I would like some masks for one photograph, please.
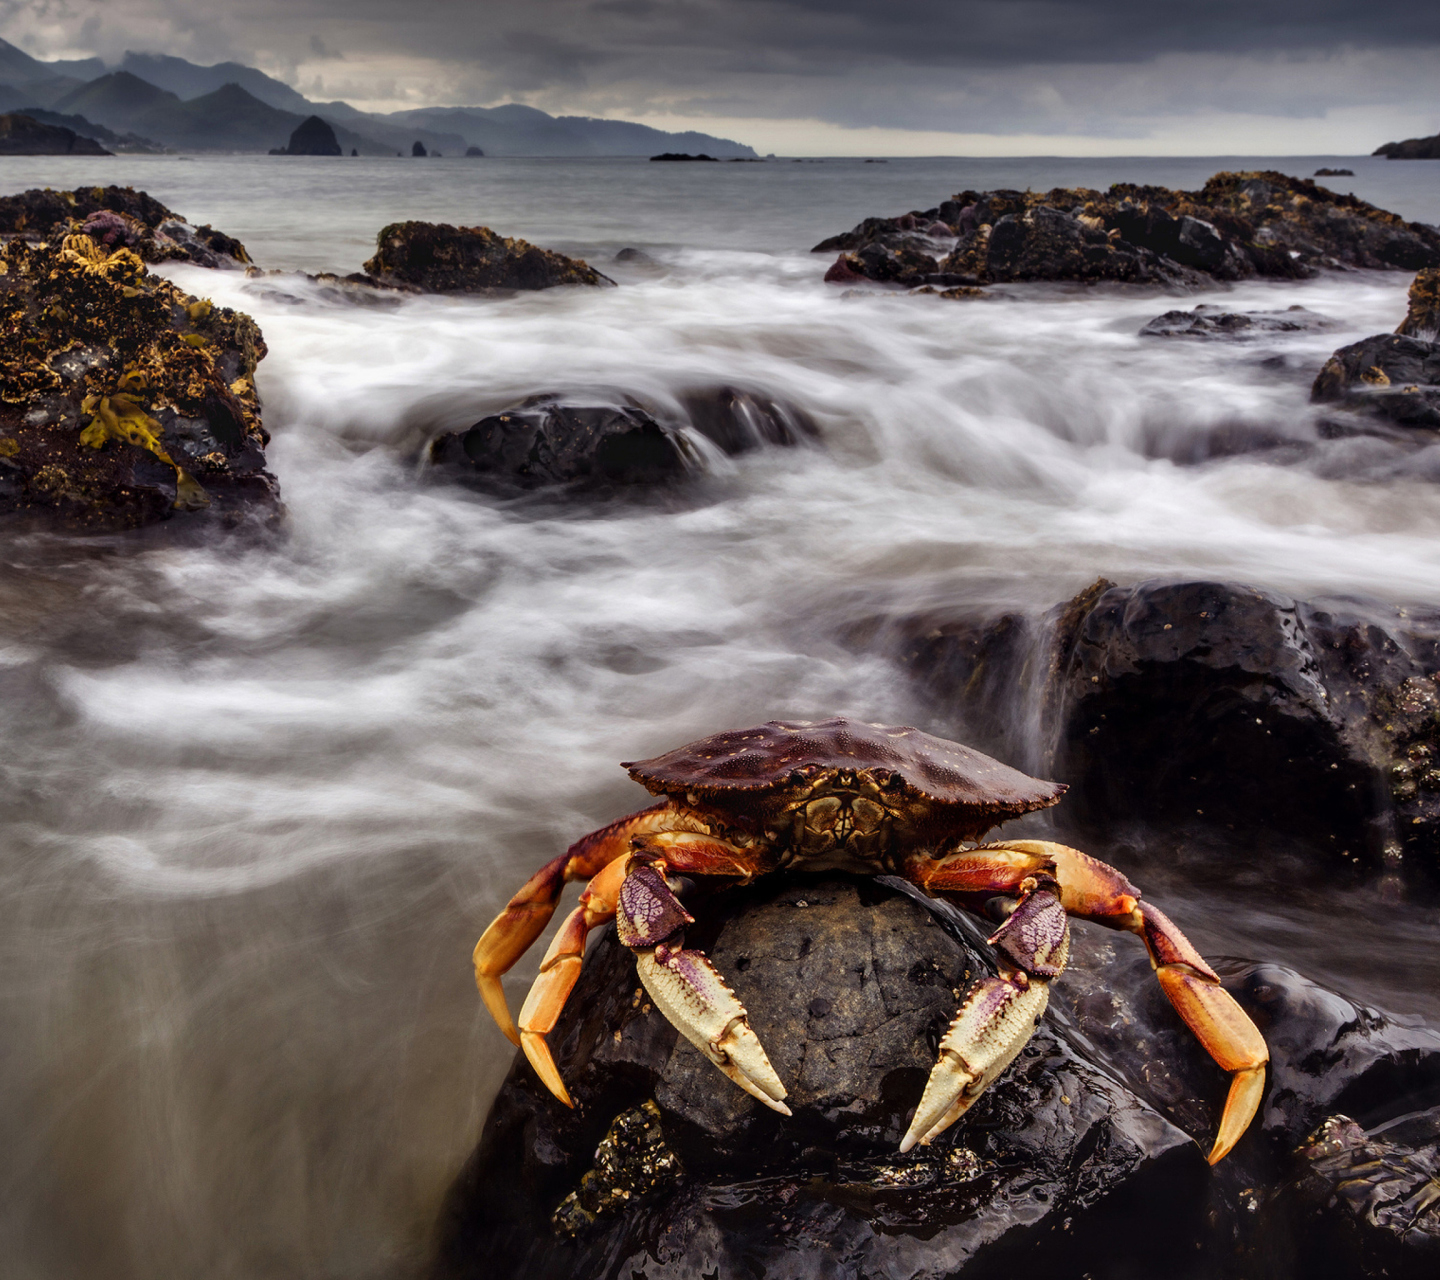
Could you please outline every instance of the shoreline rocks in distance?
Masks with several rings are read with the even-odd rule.
[[[1440,229],[1406,221],[1350,195],[1338,194],[1307,180],[1267,171],[1216,174],[1197,192],[1116,183],[1105,193],[1088,189],[1057,189],[1044,193],[1010,191],[962,192],[931,209],[889,218],[868,218],[851,231],[819,242],[812,252],[841,252],[826,275],[827,282],[846,283],[861,279],[900,285],[977,286],[1018,281],[1107,281],[1186,288],[1259,277],[1305,279],[1323,268],[1418,269],[1440,265]]]
[[[707,154],[671,153],[667,152],[649,157],[652,162],[718,162],[717,158]]]
[[[186,294],[165,278],[150,273],[133,249],[114,247],[78,231],[50,244],[13,238],[4,246],[0,282],[0,512],[36,527],[94,531],[130,529],[165,521],[178,512],[202,512],[233,524],[251,514],[272,520],[280,511],[278,485],[264,463],[266,443],[253,374],[267,348],[252,318]],[[119,216],[103,211],[90,220]]]
[[[1354,176],[1354,171],[1347,168],[1328,168],[1322,167],[1314,172],[1313,177]]]
[[[331,125],[318,115],[310,115],[294,130],[286,147],[272,149],[268,154],[275,155],[304,156],[342,156],[344,152]]]
[[[1440,134],[1432,136],[1408,139],[1403,141],[1386,143],[1375,150],[1372,155],[1385,157],[1390,160],[1409,160],[1440,159]]]
[[[505,238],[486,227],[462,227],[408,220],[386,226],[378,233],[376,254],[363,264],[365,273],[384,283],[412,285],[431,293],[485,293],[514,290],[537,290],[566,285],[613,286],[615,282],[580,260],[534,246],[519,238]]]
[[[0,156],[84,155],[91,156],[109,156],[113,154],[92,138],[84,136],[65,126],[44,123],[25,113],[0,114]]]
[[[186,261],[203,267],[239,269],[252,263],[243,243],[207,225],[193,226],[147,193],[127,187],[95,187],[65,191],[30,189],[16,195],[0,197],[0,239],[20,238],[36,242],[61,237],[70,229],[79,228],[109,248],[130,248],[145,262]]]

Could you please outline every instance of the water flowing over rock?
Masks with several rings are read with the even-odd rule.
[[[1430,342],[1440,341],[1440,269],[1428,269],[1418,272],[1409,289],[1407,315],[1395,331],[1399,334]]]
[[[1139,331],[1141,336],[1210,338],[1223,337],[1245,337],[1274,332],[1313,332],[1338,327],[1337,321],[1309,310],[1298,304],[1282,311],[1228,312],[1219,307],[1202,304],[1190,311],[1170,311],[1146,323]]]
[[[899,624],[885,641],[967,739],[1006,758],[1022,758],[1025,721],[1014,714],[1014,689],[1033,688],[1051,756],[1043,771],[1070,784],[1064,817],[1094,833],[1127,821],[1264,831],[1309,841],[1345,864],[1440,870],[1440,612],[1320,598],[1304,601],[1234,583],[1150,581],[1122,588],[1102,580],[1043,620],[1016,614],[946,618],[938,611]]]
[[[377,253],[364,264],[364,271],[382,281],[414,285],[432,293],[483,293],[494,290],[536,290],[565,285],[601,286],[615,283],[582,261],[531,245],[522,239],[505,239],[486,227],[463,227],[412,221],[387,225],[377,236]]]
[[[1312,401],[1323,404],[1336,404],[1362,413],[1386,418],[1404,427],[1440,429],[1440,343],[1397,334],[1376,335],[1335,351],[1317,377],[1312,389]]]
[[[144,262],[187,261],[203,267],[239,268],[252,261],[240,241],[206,225],[195,227],[147,193],[126,187],[94,187],[65,191],[33,188],[17,195],[0,197],[0,237],[16,237],[36,241],[54,240],[75,229],[108,248],[132,249]]]
[[[133,528],[167,519],[176,512],[207,509],[233,523],[249,509],[271,517],[278,511],[278,487],[265,466],[265,435],[253,375],[267,348],[251,318],[185,294],[168,281],[148,272],[138,256],[125,246],[112,250],[83,234],[73,234],[54,246],[14,239],[4,248],[0,274],[0,513],[45,526],[91,529]]]
[[[67,127],[43,123],[24,113],[0,114],[0,155],[79,155],[104,156],[112,154],[93,139],[79,134]]]
[[[918,228],[949,227],[958,240],[935,269],[949,283],[970,285],[1033,280],[1112,281],[1194,289],[1212,280],[1231,281],[1255,277],[1303,278],[1322,268],[1418,268],[1440,266],[1440,229],[1402,219],[1352,196],[1335,194],[1309,180],[1268,172],[1218,173],[1198,192],[1117,183],[1107,191],[1059,188],[1043,193],[1004,190],[960,193],[932,209],[890,218],[868,218],[849,233],[822,241],[815,252],[844,251],[827,279],[842,281],[855,275],[882,282],[943,283],[920,280],[921,263],[895,264]]]

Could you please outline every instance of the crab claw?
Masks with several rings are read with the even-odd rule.
[[[917,1144],[926,1145],[958,1119],[1009,1064],[1031,1036],[1048,1002],[1047,983],[1026,980],[1023,974],[1013,980],[1001,977],[982,978],[971,990],[939,1046],[939,1058],[929,1078],[916,1113],[899,1149],[904,1154]]]
[[[782,1100],[788,1094],[748,1022],[747,1012],[706,955],[699,950],[672,948],[663,944],[636,953],[638,977],[661,1012],[674,1026],[732,1081],[766,1106],[787,1116],[792,1113]]]

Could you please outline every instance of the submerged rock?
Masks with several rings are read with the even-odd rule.
[[[1314,332],[1338,327],[1336,321],[1297,305],[1281,311],[1227,312],[1220,308],[1202,304],[1190,311],[1170,311],[1146,323],[1139,331],[1141,336],[1184,337],[1245,337],[1272,332]]]
[[[813,420],[802,410],[786,402],[776,400],[762,393],[725,387],[690,392],[680,398],[693,427],[728,455],[737,456],[765,446],[787,447],[818,439],[819,432]]]
[[[892,218],[868,218],[850,232],[819,243],[816,252],[846,251],[842,261],[849,272],[877,280],[896,279],[892,258],[919,228],[949,227],[959,239],[937,268],[952,284],[971,285],[1018,280],[1118,281],[1191,288],[1210,279],[1228,281],[1256,276],[1301,278],[1322,267],[1417,268],[1440,265],[1440,229],[1402,219],[1352,196],[1336,194],[1310,181],[1272,172],[1223,173],[1213,176],[1199,192],[1118,183],[1105,192],[1088,189],[1057,189],[1047,192],[965,191],[932,209]],[[934,252],[939,242],[922,235],[915,252]],[[887,254],[864,253],[877,245]]]
[[[387,225],[377,236],[377,253],[363,265],[365,272],[383,282],[413,285],[432,293],[482,293],[494,290],[536,290],[565,285],[610,286],[615,283],[582,261],[534,246],[523,240],[503,238],[486,227],[462,227],[413,221]]]
[[[71,155],[107,156],[112,154],[92,138],[80,135],[70,128],[41,122],[29,115],[21,113],[0,114],[0,155]]]
[[[251,318],[188,295],[148,270],[129,248],[110,249],[85,235],[73,233],[54,246],[12,239],[0,254],[0,513],[41,525],[86,529],[125,529],[165,520],[176,512],[206,509],[236,520],[248,509],[272,516],[278,509],[278,487],[264,464],[264,434],[253,372],[267,349]]]
[[[871,882],[827,879],[763,884],[704,903],[686,941],[706,947],[735,989],[789,1092],[792,1117],[780,1117],[731,1085],[653,1009],[635,977],[633,958],[606,929],[549,1041],[577,1105],[573,1112],[551,1098],[519,1058],[492,1109],[480,1146],[451,1191],[441,1228],[439,1277],[587,1280],[644,1273],[649,1279],[757,1275],[780,1278],[860,1275],[908,1280],[1048,1273],[1070,1276],[1096,1264],[1143,1269],[1165,1250],[1190,1257],[1198,1233],[1205,1165],[1197,1147],[1154,1109],[1081,1056],[1051,1019],[974,1108],[931,1146],[901,1157],[897,1147],[934,1061],[936,1041],[955,1013],[958,991],[989,962],[911,899]]]
[[[695,459],[682,435],[665,427],[635,406],[571,404],[556,396],[535,396],[514,407],[485,418],[464,431],[445,434],[434,441],[429,450],[430,462],[450,475],[492,488],[528,489],[580,481],[631,484],[653,482],[682,474]]]
[[[79,188],[73,191],[31,189],[14,196],[0,197],[0,237],[42,241],[57,240],[77,230],[109,249],[125,247],[134,251],[144,262],[187,261],[205,267],[239,268],[252,261],[241,242],[206,225],[195,227],[144,191],[112,186]]]

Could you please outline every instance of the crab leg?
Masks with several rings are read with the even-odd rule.
[[[704,952],[683,947],[682,929],[693,920],[665,880],[664,863],[642,853],[630,861],[631,868],[620,889],[616,929],[621,942],[636,950],[636,968],[641,981],[661,1013],[727,1077],[766,1106],[785,1115],[792,1114],[783,1101],[787,1092],[748,1022],[748,1013]]]
[[[552,916],[565,883],[594,877],[604,866],[629,853],[635,836],[696,825],[666,800],[647,809],[620,819],[586,836],[536,872],[492,922],[475,946],[473,956],[477,986],[486,1006],[506,1036],[518,1046],[521,1042],[504,996],[501,979],[545,929]]]
[[[1067,912],[1109,927],[1134,933],[1144,941],[1160,984],[1178,1013],[1218,1065],[1233,1077],[1209,1160],[1212,1165],[1225,1157],[1252,1121],[1263,1095],[1268,1050],[1258,1029],[1220,984],[1218,977],[1179,929],[1157,907],[1140,901],[1140,892],[1118,870],[1073,848],[1049,841],[1018,840],[967,850],[939,859],[916,857],[906,862],[905,875],[928,892],[952,894],[971,907],[980,907],[990,895],[1013,893],[1023,877],[1039,869],[1051,869],[1060,887],[1061,902]]]
[[[1048,1001],[1048,982],[1063,970],[1069,953],[1068,916],[1061,905],[1059,885],[1045,872],[1025,878],[1019,886],[1020,903],[990,939],[999,950],[1000,976],[984,978],[973,984],[939,1047],[939,1055],[910,1126],[899,1147],[908,1153],[917,1143],[925,1145],[955,1122],[1005,1069],[1031,1037]]]

